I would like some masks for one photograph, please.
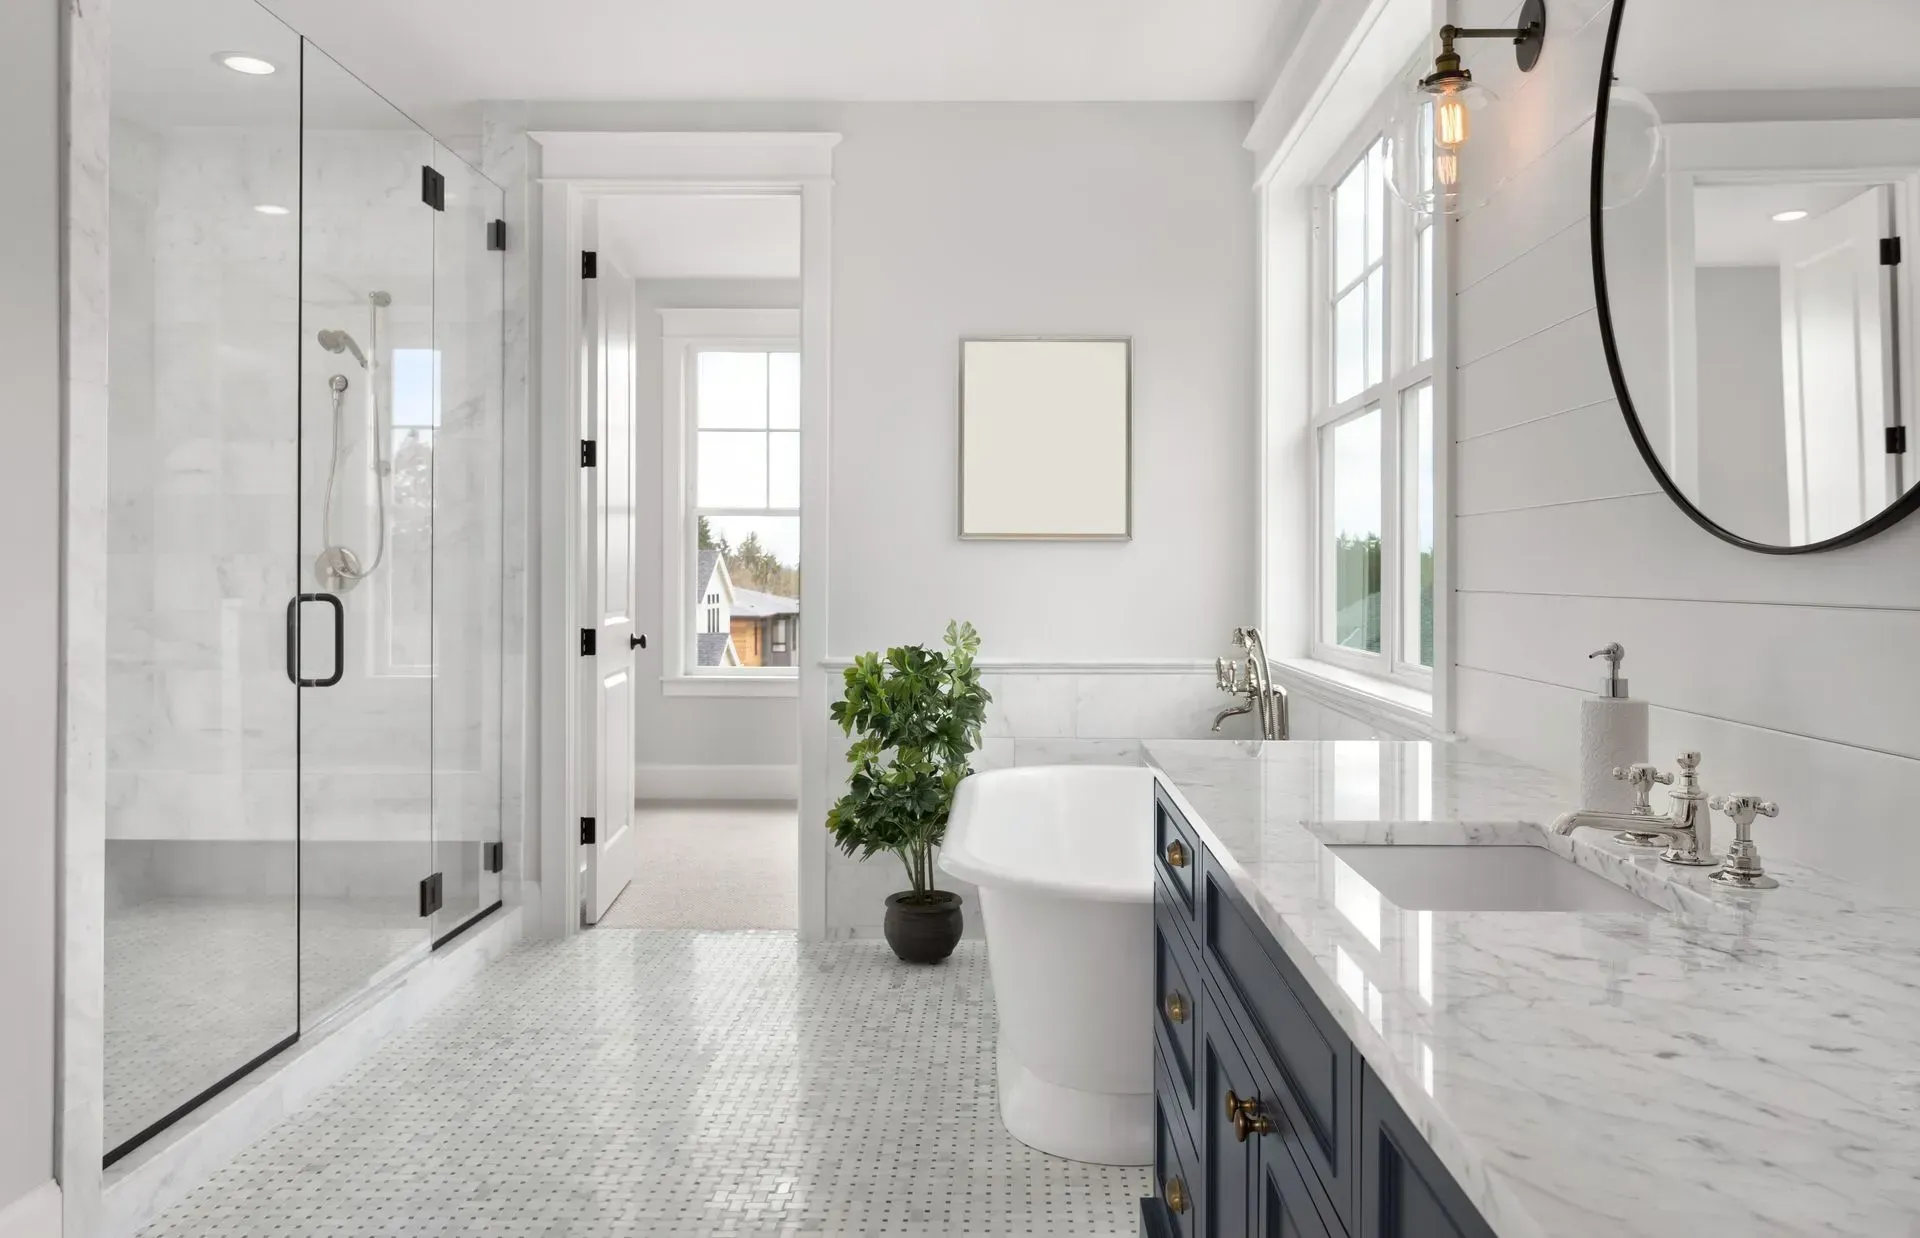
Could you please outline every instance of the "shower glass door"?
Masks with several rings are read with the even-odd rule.
[[[110,388],[105,453],[108,549],[105,696],[104,1157],[110,1164],[259,1060],[292,1042],[297,1032],[297,691],[286,673],[286,603],[298,587],[296,337],[299,319],[299,36],[249,0],[194,0],[189,24],[177,2],[124,0],[111,21]]]
[[[429,202],[424,170],[436,161],[434,141],[311,42],[304,44],[300,425],[301,604],[296,608],[300,651],[301,863],[301,1023],[308,1031],[370,986],[423,957],[431,947],[434,802],[434,428],[440,424],[441,363],[435,328],[435,233],[440,213]]]
[[[441,901],[432,926],[436,942],[450,936],[501,900],[501,754],[502,424],[504,252],[490,247],[489,224],[503,215],[503,192],[452,152],[440,145],[433,151],[433,167],[442,175],[444,209],[435,215],[434,351],[439,394],[432,423],[395,425],[395,453],[423,453],[431,465],[433,663],[433,838]]]

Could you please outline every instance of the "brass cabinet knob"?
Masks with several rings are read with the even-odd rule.
[[[1264,1135],[1272,1132],[1274,1125],[1257,1098],[1240,1098],[1230,1089],[1225,1096],[1227,1116],[1234,1126],[1236,1141],[1244,1143],[1250,1134]]]
[[[1170,1021],[1177,1024],[1186,1022],[1189,1012],[1188,1002],[1181,993],[1175,992],[1168,994],[1165,1000],[1165,1012]]]
[[[1164,1195],[1168,1208],[1176,1215],[1185,1213],[1190,1205],[1186,1187],[1182,1179],[1177,1175],[1167,1179],[1164,1188]]]
[[[1176,868],[1184,868],[1188,862],[1188,852],[1183,843],[1176,839],[1168,844],[1165,850],[1165,859],[1170,866]]]

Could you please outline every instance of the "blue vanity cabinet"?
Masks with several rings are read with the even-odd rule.
[[[1370,1069],[1364,1071],[1361,1120],[1365,1135],[1361,1152],[1361,1172],[1365,1187],[1361,1212],[1361,1233],[1368,1238],[1494,1238],[1494,1233]]]
[[[1155,1238],[1494,1238],[1491,1230],[1370,1069],[1325,1005],[1165,793],[1156,787],[1155,1027],[1157,1140],[1155,1195],[1142,1201],[1141,1234]]]

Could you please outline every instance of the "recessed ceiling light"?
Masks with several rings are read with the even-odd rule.
[[[1802,220],[1808,217],[1809,211],[1802,209],[1791,209],[1772,214],[1771,219],[1775,222],[1787,223]]]
[[[275,216],[284,216],[290,214],[290,209],[282,205],[266,203],[253,206],[255,211],[264,215]]]
[[[216,62],[233,71],[243,74],[257,76],[271,75],[277,71],[277,67],[271,62],[261,58],[238,52],[217,52],[213,58]]]

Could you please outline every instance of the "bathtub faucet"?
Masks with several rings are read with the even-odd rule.
[[[1214,720],[1211,730],[1217,734],[1226,718],[1256,712],[1262,739],[1287,740],[1290,732],[1287,689],[1273,683],[1261,635],[1255,627],[1234,628],[1232,639],[1235,645],[1249,651],[1244,663],[1244,678],[1241,665],[1222,658],[1216,659],[1216,683],[1220,690],[1245,699],[1239,704],[1222,710]]]

